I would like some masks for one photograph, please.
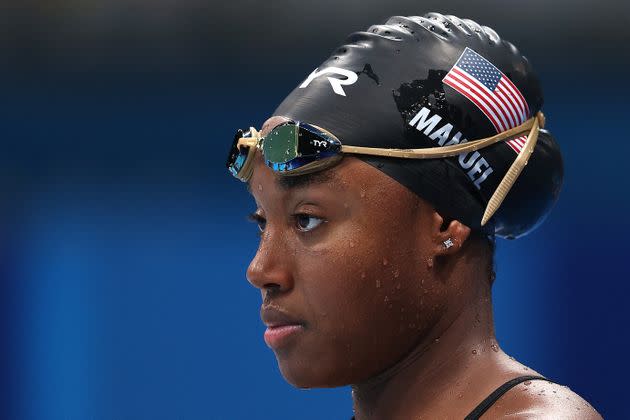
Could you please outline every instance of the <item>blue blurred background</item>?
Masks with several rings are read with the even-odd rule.
[[[260,294],[246,282],[245,270],[257,247],[256,227],[244,219],[255,208],[243,185],[228,175],[223,164],[235,128],[261,125],[283,98],[353,32],[385,21],[390,15],[418,15],[432,10],[467,17],[491,27],[522,50],[537,69],[545,89],[548,126],[560,142],[565,161],[565,184],[559,202],[544,225],[529,236],[513,242],[498,241],[494,301],[497,337],[506,352],[585,397],[607,418],[630,418],[626,401],[628,328],[630,201],[628,195],[627,76],[630,5],[598,1],[379,1],[305,1],[97,0],[48,0],[45,4],[29,1],[0,6],[0,125],[2,133],[0,160],[0,252],[1,368],[0,419],[347,419],[352,413],[349,389],[298,390],[283,382],[272,353],[262,341],[263,326],[258,317]]]

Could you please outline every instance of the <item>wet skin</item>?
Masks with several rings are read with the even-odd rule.
[[[348,155],[336,166],[321,173],[326,177],[322,181],[290,187],[279,185],[280,177],[265,166],[261,156],[257,154],[255,168],[248,185],[257,205],[256,216],[262,231],[258,250],[246,271],[249,282],[262,291],[263,316],[279,312],[301,326],[273,348],[282,374],[288,382],[298,387],[331,387],[352,385],[356,420],[380,419],[462,418],[499,385],[517,376],[538,374],[505,354],[495,340],[486,249],[470,239],[470,229],[456,220],[447,224],[431,205],[377,169]],[[509,415],[513,418],[602,418],[588,403],[568,388],[540,380],[515,386],[499,399],[484,415],[484,419]],[[263,136],[284,119],[274,116],[263,125]],[[442,242],[450,237],[455,245],[446,250]],[[266,323],[283,324],[277,318],[267,316]]]

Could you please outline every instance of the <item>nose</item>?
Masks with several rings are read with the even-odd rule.
[[[247,279],[253,286],[263,290],[272,290],[278,292],[282,292],[290,290],[293,286],[293,280],[290,268],[291,264],[292,253],[288,251],[286,240],[280,232],[272,232],[268,224],[263,234],[256,254],[249,265],[246,274]]]

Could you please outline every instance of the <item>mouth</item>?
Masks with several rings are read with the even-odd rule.
[[[285,326],[268,327],[264,333],[264,339],[266,344],[271,348],[275,350],[283,347],[290,342],[291,338],[299,334],[305,328],[301,325],[283,325]]]
[[[305,323],[284,311],[274,306],[263,306],[260,311],[262,320],[267,327],[264,333],[264,341],[269,347],[275,350],[283,347],[288,344],[305,329]]]

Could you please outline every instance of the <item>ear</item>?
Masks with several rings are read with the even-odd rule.
[[[432,210],[431,231],[431,238],[433,251],[435,256],[442,256],[451,255],[459,252],[463,245],[470,235],[471,229],[457,220],[453,220],[445,223],[444,219],[436,210]]]

